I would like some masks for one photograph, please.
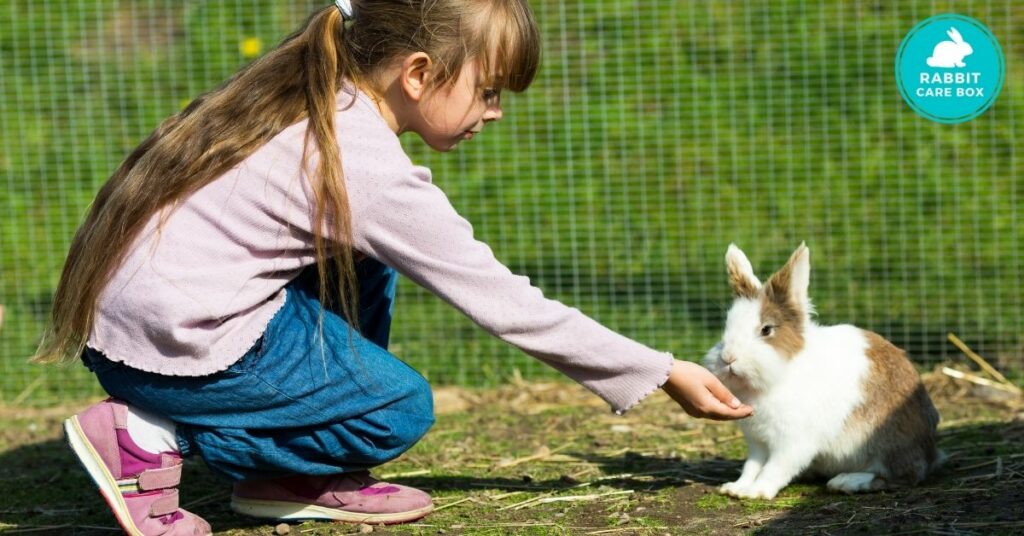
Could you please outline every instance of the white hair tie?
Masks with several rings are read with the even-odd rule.
[[[351,0],[335,0],[335,5],[339,10],[344,20],[352,20],[353,16],[353,10]]]

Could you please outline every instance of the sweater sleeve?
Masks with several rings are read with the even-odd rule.
[[[586,387],[610,404],[614,411],[621,414],[666,382],[673,363],[672,354],[656,351],[606,328],[577,310],[545,297],[526,277],[515,275],[496,258],[489,246],[474,238],[472,226],[459,215],[441,190],[430,182],[430,170],[414,165],[408,176],[387,182],[371,202],[360,209],[355,227],[356,248],[393,267],[400,273],[446,301],[488,332],[555,368]]]

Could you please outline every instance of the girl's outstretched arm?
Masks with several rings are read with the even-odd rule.
[[[376,175],[362,178],[349,174],[350,192],[360,190],[357,180],[378,181],[377,194],[367,202],[353,202],[355,249],[395,269],[404,276],[449,303],[486,331],[547,364],[583,385],[608,402],[612,410],[621,415],[665,383],[674,364],[671,354],[653,349],[605,327],[579,310],[547,297],[527,277],[515,274],[497,259],[488,245],[476,239],[471,224],[458,214],[442,190],[433,184],[429,169],[412,165],[403,176]],[[349,162],[358,157],[354,151],[348,151]],[[366,153],[366,158],[379,157],[378,152]]]
[[[720,420],[733,420],[750,416],[753,412],[753,408],[740,402],[710,371],[695,363],[676,360],[671,371],[668,379],[662,387],[690,416]]]

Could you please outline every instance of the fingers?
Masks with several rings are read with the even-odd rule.
[[[712,373],[703,367],[694,363],[677,360],[668,380],[662,387],[691,416],[716,420],[730,420],[743,418],[753,414],[753,408],[742,404]]]
[[[729,420],[747,417],[753,413],[753,408],[741,403],[718,378],[709,372],[703,378],[707,393],[702,402],[704,417],[715,420]]]
[[[714,397],[719,401],[729,406],[730,408],[735,409],[741,405],[740,401],[736,398],[720,380],[712,374],[708,374],[705,378],[705,385]]]
[[[707,396],[698,403],[697,411],[700,413],[699,417],[715,420],[732,420],[744,418],[750,416],[753,412],[753,408],[747,405],[741,404],[734,408],[730,407],[708,392]]]

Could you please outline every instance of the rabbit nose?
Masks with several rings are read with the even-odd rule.
[[[736,359],[735,355],[730,352],[723,352],[722,357],[723,362],[727,364],[731,364],[735,362],[737,360]]]

